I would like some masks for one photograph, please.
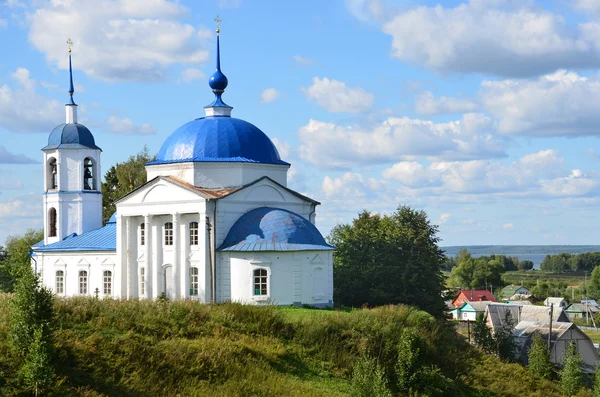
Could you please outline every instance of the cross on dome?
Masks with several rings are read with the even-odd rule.
[[[215,98],[213,102],[205,107],[206,116],[230,116],[232,107],[224,103],[221,98],[224,91],[228,84],[228,78],[222,73],[220,65],[220,26],[221,20],[217,15],[214,20],[217,26],[216,32],[217,36],[216,70],[211,76],[209,80],[209,84],[215,96]]]
[[[70,38],[69,38],[66,43],[68,46],[69,60],[69,64],[70,84],[70,88],[69,90],[71,105],[76,105],[73,99],[74,89],[73,79],[72,72],[72,66],[71,59],[72,47],[73,43]]]

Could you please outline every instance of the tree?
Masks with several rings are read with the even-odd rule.
[[[491,354],[495,354],[496,350],[496,345],[490,329],[487,325],[483,314],[479,313],[477,317],[475,322],[473,326],[473,336],[474,344],[485,352]]]
[[[515,321],[512,317],[511,312],[507,310],[505,316],[504,320],[499,328],[494,332],[494,341],[496,353],[501,360],[509,362],[514,361],[517,344],[512,332],[515,326]]]
[[[412,209],[407,206],[400,206],[394,213],[385,215],[375,214],[364,211],[350,224],[338,225],[331,232],[327,240],[337,248],[334,254],[334,298],[337,303],[349,306],[361,306],[366,304],[374,306],[403,303],[417,306],[439,317],[443,315],[445,307],[442,297],[443,281],[441,266],[445,261],[444,253],[437,245],[440,240],[437,236],[438,227],[431,224],[425,212]]]
[[[582,387],[583,377],[583,373],[582,369],[584,364],[583,360],[577,350],[576,343],[572,341],[568,344],[563,361],[563,367],[560,372],[560,386],[562,391],[565,395],[570,396],[577,394]]]
[[[590,298],[594,298],[596,299],[600,298],[600,266],[599,266],[595,268],[594,269],[591,274],[591,277],[587,285],[587,294],[588,294]]]
[[[0,291],[7,292],[13,292],[17,280],[25,273],[31,271],[31,259],[30,255],[31,247],[40,241],[44,238],[42,230],[29,230],[22,236],[9,236],[6,242],[6,246],[0,259]]]
[[[10,335],[13,346],[21,362],[21,372],[26,385],[36,394],[51,389],[54,381],[53,359],[54,353],[52,341],[54,314],[53,305],[53,295],[51,291],[42,285],[39,276],[30,270],[22,274],[16,285],[14,297],[10,300],[11,310],[11,324]]]
[[[116,210],[115,201],[136,188],[146,183],[147,179],[145,164],[157,158],[150,155],[146,146],[144,148],[135,156],[131,156],[125,162],[117,164],[109,168],[104,177],[104,181],[101,186],[103,197],[103,223],[106,223],[110,217]]]
[[[474,289],[481,289],[487,286],[498,286],[502,285],[502,275],[506,270],[499,260],[486,257],[474,258],[469,255],[457,259],[457,265],[453,268],[448,282],[451,286]]]
[[[528,369],[534,374],[545,379],[551,379],[553,373],[554,367],[551,361],[551,358],[547,348],[547,344],[538,332],[533,335],[533,340],[528,352]]]
[[[385,372],[376,362],[364,354],[354,366],[352,378],[352,389],[351,396],[356,397],[369,397],[373,396],[392,397],[392,394],[387,385],[387,381]]]
[[[593,397],[600,397],[600,364],[596,364],[595,369],[594,367],[593,384],[592,391]]]

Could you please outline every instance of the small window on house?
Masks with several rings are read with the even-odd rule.
[[[93,167],[93,163],[91,159],[87,157],[84,161],[84,178],[83,182],[84,186],[84,190],[94,190],[94,182]]]
[[[140,269],[140,294],[142,297],[145,296],[145,268],[143,267],[141,268]]]
[[[58,183],[57,162],[55,158],[51,158],[48,164],[49,170],[49,189],[56,189],[58,185]]]
[[[56,294],[64,294],[64,271],[60,270],[56,272],[56,279],[55,290]]]
[[[57,216],[56,209],[52,207],[49,211],[49,220],[48,218],[49,226],[49,237],[56,237],[57,233]]]
[[[198,278],[198,268],[196,267],[191,267],[190,270],[190,295],[193,296],[197,296],[198,294],[198,289],[199,285]]]
[[[164,245],[169,246],[173,245],[173,226],[172,222],[166,222],[164,226]]]
[[[143,246],[145,245],[145,225],[143,222],[140,226],[140,245]]]
[[[87,271],[79,271],[79,294],[84,295],[88,294],[88,275]]]
[[[112,272],[110,271],[104,271],[103,274],[103,291],[104,295],[112,295]]]
[[[199,244],[198,243],[198,222],[192,222],[189,224],[190,238],[190,245],[194,246]]]
[[[266,296],[268,292],[267,287],[267,269],[257,269],[253,271],[254,285],[254,296]]]

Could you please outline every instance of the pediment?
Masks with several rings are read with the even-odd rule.
[[[66,266],[66,263],[60,258],[59,258],[54,262],[54,266]]]
[[[257,265],[266,266],[271,264],[272,263],[270,259],[263,256],[256,256],[251,259],[250,262],[251,265]]]
[[[90,266],[89,262],[87,261],[83,258],[81,259],[77,262],[78,267],[79,266]]]
[[[131,192],[117,201],[117,206],[124,205],[122,206],[145,204],[178,203],[192,202],[206,199],[200,192],[194,190],[193,186],[175,182],[169,178],[165,177],[157,177]]]
[[[297,203],[304,203],[311,200],[290,189],[285,187],[270,179],[265,177],[236,191],[221,199],[224,201],[230,201],[250,203],[274,203],[288,203],[292,204]]]
[[[106,266],[114,266],[114,262],[109,258],[105,258],[101,263],[101,265]]]
[[[320,265],[324,263],[325,262],[321,256],[322,255],[317,254],[311,261],[311,264],[316,265]]]

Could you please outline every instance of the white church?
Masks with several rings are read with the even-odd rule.
[[[223,102],[222,95],[229,82],[220,69],[219,29],[217,29],[216,70],[208,82],[216,98],[204,108],[206,114],[178,128],[165,140],[154,161],[146,164],[147,182],[116,201],[116,213],[102,226],[101,150],[90,130],[78,122],[73,85],[70,49],[69,56],[71,101],[66,106],[66,122],[54,128],[43,151],[44,159],[44,240],[33,246],[32,265],[41,276],[44,284],[60,297],[93,296],[120,299],[155,299],[163,295],[170,299],[209,302],[233,301],[248,304],[305,305],[330,308],[333,304],[333,247],[327,244],[315,225],[317,202],[287,187],[287,175],[290,164],[282,160],[272,141],[257,127],[243,120],[231,117],[232,107]]]

